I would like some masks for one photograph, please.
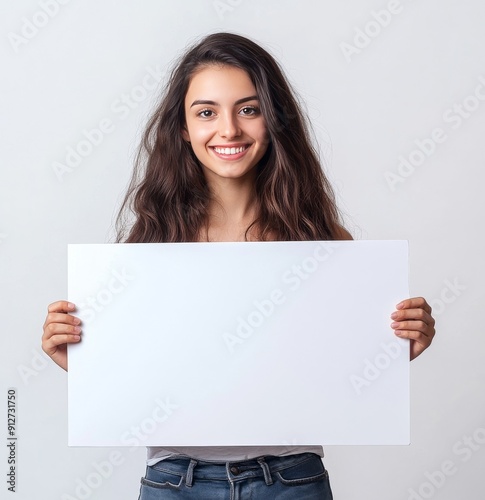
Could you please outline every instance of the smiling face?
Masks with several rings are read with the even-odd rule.
[[[183,138],[191,143],[191,147],[203,167],[206,178],[209,183],[224,179],[255,180],[255,167],[267,150],[268,142],[266,124],[260,110],[259,100],[254,86],[246,72],[236,67],[211,65],[200,70],[192,77],[185,99],[185,108],[186,126],[182,132]]]

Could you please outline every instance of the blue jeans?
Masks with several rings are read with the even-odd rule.
[[[184,499],[217,500],[276,499],[289,500],[333,500],[328,474],[319,456],[312,453],[304,453],[285,457],[269,456],[241,462],[218,463],[198,461],[188,458],[179,458],[167,459],[147,467],[146,476],[141,481],[139,500],[161,500]]]

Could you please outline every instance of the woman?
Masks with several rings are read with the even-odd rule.
[[[171,75],[161,102],[150,120],[140,148],[133,177],[118,218],[118,242],[183,242],[353,239],[341,224],[333,193],[312,146],[305,120],[287,81],[273,57],[252,41],[234,34],[218,33],[206,37],[183,55]],[[148,448],[147,475],[142,480],[140,499],[192,498],[196,499],[277,498],[332,499],[328,476],[321,459],[323,452],[321,446],[273,446],[269,447],[216,447]],[[391,316],[395,335],[411,340],[411,360],[429,346],[434,335],[434,322],[429,304],[421,297],[402,301]],[[80,320],[71,314],[76,306],[60,300],[50,305],[44,328],[43,349],[58,365],[67,370],[66,345],[80,341],[81,335]],[[125,217],[131,209],[135,214],[134,222],[129,228]]]

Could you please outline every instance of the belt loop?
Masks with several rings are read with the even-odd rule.
[[[187,488],[188,487],[192,487],[193,483],[193,473],[194,469],[198,462],[194,459],[191,459],[187,470],[186,481],[185,480]]]
[[[257,460],[263,471],[264,477],[267,486],[268,485],[272,485],[274,483],[273,482],[268,464],[265,462],[264,457],[261,457],[257,459]]]

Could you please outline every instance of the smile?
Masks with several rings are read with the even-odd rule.
[[[246,145],[243,146],[239,147],[213,147],[213,150],[217,153],[221,155],[236,155],[242,153],[249,147]]]

